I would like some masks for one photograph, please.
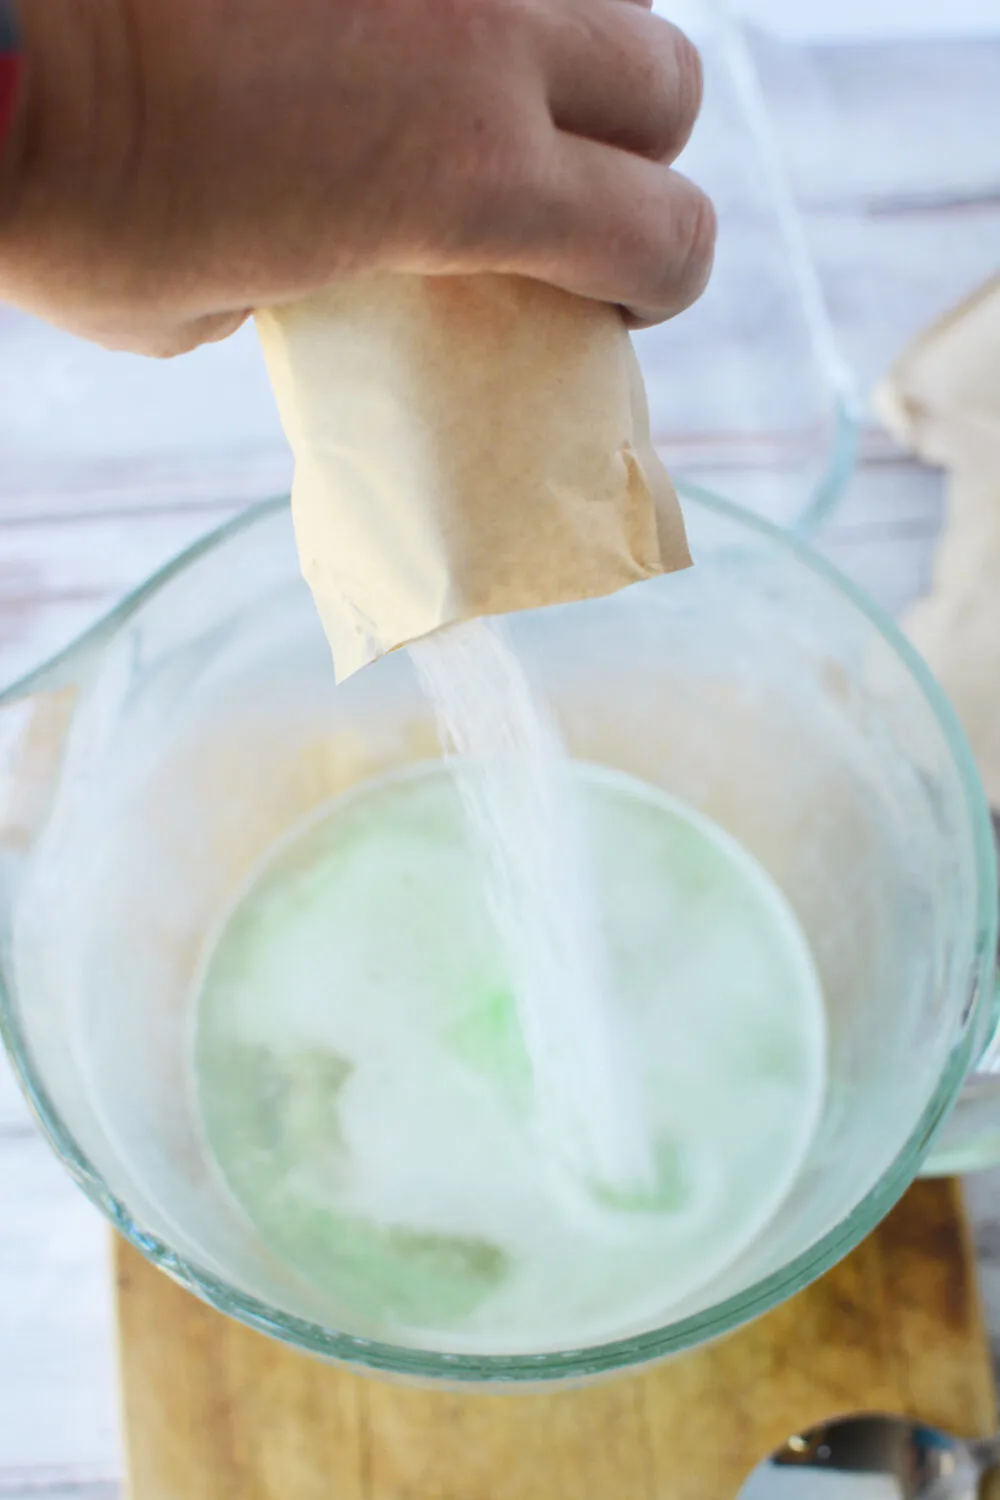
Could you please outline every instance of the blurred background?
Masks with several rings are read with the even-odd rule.
[[[683,164],[718,200],[721,224],[718,273],[703,303],[676,323],[640,337],[657,443],[682,479],[718,490],[807,535],[896,615],[927,589],[943,512],[944,479],[892,440],[872,412],[871,389],[917,332],[1000,269],[1000,0],[746,0],[732,16],[713,4],[678,0],[657,6],[689,29],[704,48],[707,82],[705,115]],[[60,647],[178,550],[244,506],[286,488],[291,468],[252,331],[168,365],[100,352],[0,306],[0,685],[10,682]],[[118,1500],[122,1467],[116,1412],[105,1229],[38,1137],[4,1064],[0,1061],[0,1498],[6,1500]],[[987,1175],[972,1191],[992,1331],[1000,1351],[1000,1179]]]

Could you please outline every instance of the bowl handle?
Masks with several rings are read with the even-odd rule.
[[[993,1034],[975,1068],[968,1077],[953,1111],[935,1139],[921,1172],[923,1176],[953,1175],[1000,1165],[1000,951],[998,951],[994,983]],[[1000,811],[992,810],[992,819],[998,857],[1000,857]]]
[[[980,1070],[969,1075],[953,1111],[937,1136],[920,1172],[920,1176],[931,1177],[956,1175],[1000,1165],[1000,1072]]]

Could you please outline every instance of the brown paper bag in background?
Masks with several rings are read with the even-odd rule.
[[[293,511],[301,564],[330,639],[339,681],[391,649],[459,620],[599,596],[690,563],[674,487],[650,444],[645,392],[626,328],[615,310],[527,280],[505,276],[439,277],[383,275],[356,279],[287,307],[257,313],[257,324],[283,423],[296,458]]]
[[[950,697],[972,746],[991,803],[1000,808],[1000,280],[998,276],[927,330],[905,350],[876,394],[876,408],[893,435],[927,461],[949,470],[946,525],[936,558],[932,591],[915,606],[903,623]]]

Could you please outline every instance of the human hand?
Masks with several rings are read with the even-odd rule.
[[[253,307],[288,302],[352,273],[379,270],[441,274],[492,271],[530,276],[629,309],[632,322],[655,322],[679,312],[701,293],[711,268],[715,216],[705,195],[669,167],[688,139],[701,101],[701,67],[692,44],[638,0],[59,0],[19,0],[28,82],[0,168],[0,297],[107,346],[171,355],[232,332]]]

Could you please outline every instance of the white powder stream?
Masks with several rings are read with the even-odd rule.
[[[473,620],[436,633],[409,648],[424,689],[434,709],[472,835],[482,858],[488,895],[506,957],[534,1082],[540,1147],[576,1175],[619,1194],[647,1193],[656,1186],[653,1153],[642,1113],[636,1066],[610,991],[609,968],[582,809],[564,769],[568,758],[556,725],[534,693],[501,621]]]

